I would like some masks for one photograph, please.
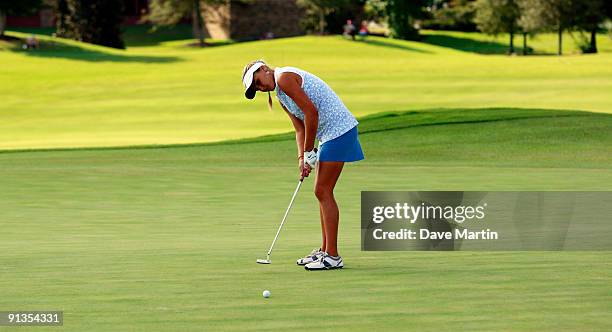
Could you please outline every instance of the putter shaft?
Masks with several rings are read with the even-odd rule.
[[[267,253],[267,260],[270,260],[270,256],[271,254],[276,241],[284,224],[290,210],[297,194],[303,182],[303,176],[299,181],[297,186],[294,192],[288,207],[284,215],[280,225],[275,236],[269,249]]]

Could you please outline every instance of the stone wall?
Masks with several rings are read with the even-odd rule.
[[[231,39],[230,32],[230,4],[224,4],[210,5],[208,4],[203,7],[204,9],[204,18],[206,34],[209,37],[215,39]]]

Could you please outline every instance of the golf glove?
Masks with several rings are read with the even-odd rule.
[[[308,164],[311,168],[314,168],[316,163],[318,159],[318,152],[316,148],[314,150],[305,152],[304,155],[304,162]]]

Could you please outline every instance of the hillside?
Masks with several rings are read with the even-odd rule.
[[[0,75],[7,84],[0,84],[3,101],[0,105],[0,149],[118,146],[207,142],[250,137],[285,132],[291,129],[290,123],[278,106],[271,114],[266,109],[264,98],[258,98],[253,103],[243,99],[240,78],[243,65],[252,59],[263,58],[275,65],[292,65],[314,72],[332,86],[356,115],[361,116],[385,111],[439,108],[474,108],[503,107],[566,109],[605,112],[612,110],[612,53],[589,55],[511,57],[503,55],[487,55],[453,48],[459,38],[485,38],[478,35],[460,35],[448,32],[446,42],[435,44],[372,38],[365,42],[351,42],[338,37],[303,37],[234,44],[203,49],[186,48],[184,40],[144,44],[121,51],[43,36],[43,49],[34,51],[22,51],[5,45],[0,52],[0,61],[11,65],[0,67]],[[609,49],[610,39],[600,38],[601,49]],[[12,35],[24,37],[26,33],[8,32]],[[543,50],[550,42],[543,36]],[[475,41],[475,46],[490,47]]]

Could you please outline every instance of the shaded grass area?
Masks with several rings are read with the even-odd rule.
[[[193,39],[192,29],[191,25],[185,24],[179,24],[171,27],[159,27],[154,29],[151,25],[138,25],[125,27],[123,37],[125,44],[129,47],[134,47],[153,46],[161,44],[161,43],[176,40],[180,40]]]
[[[150,25],[146,24],[141,25],[134,25],[124,26],[122,29],[122,37],[125,43],[128,47],[132,46],[136,47],[147,46],[153,46],[158,45],[163,42],[189,39],[193,37],[190,24],[178,24],[174,26],[166,27],[159,27],[155,29]],[[8,27],[10,31],[20,32],[26,34],[30,34],[50,36],[56,32],[55,28],[19,27]]]
[[[20,42],[15,43],[8,49],[14,52],[30,57],[41,58],[48,58],[65,59],[77,61],[96,62],[129,62],[152,63],[161,63],[179,61],[179,57],[171,56],[139,55],[128,54],[121,50],[116,50],[104,47],[81,43],[61,38],[55,38],[47,36],[38,36],[39,44],[39,49],[23,50]],[[14,33],[13,35],[23,40],[29,36],[24,33]]]
[[[136,47],[148,47],[159,46],[166,43],[180,41],[181,46],[187,46],[194,42],[191,25],[187,24],[178,24],[174,26],[163,27],[154,27],[148,24],[128,25],[122,28],[122,38],[127,48]],[[55,32],[55,28],[18,27],[10,27],[8,30],[21,33],[21,36],[26,37],[32,34],[39,36],[44,36],[51,37]],[[230,40],[218,40],[206,39],[208,46],[219,46],[234,43]]]
[[[359,42],[368,45],[382,47],[412,52],[427,54],[431,54],[434,53],[428,50],[412,46],[413,45],[406,45],[405,43],[396,41],[397,40],[382,38],[367,38],[363,39],[359,39],[354,42]]]
[[[105,149],[0,153],[0,187],[4,188],[0,208],[0,241],[4,250],[0,258],[0,310],[64,309],[64,331],[146,331],[311,329],[301,322],[305,315],[317,316],[320,328],[344,331],[399,330],[439,331],[441,325],[453,324],[452,330],[479,331],[504,330],[610,330],[612,321],[611,312],[612,259],[610,252],[467,252],[445,253],[423,252],[360,252],[360,190],[612,190],[612,115],[579,112],[513,109],[441,110],[394,112],[362,118],[360,138],[367,160],[346,166],[335,193],[341,209],[340,248],[347,268],[330,273],[308,273],[295,265],[295,260],[319,244],[319,214],[310,177],[302,190],[274,252],[272,266],[256,265],[255,259],[264,255],[298,178],[294,143],[289,134],[223,144],[141,149]],[[260,296],[265,288],[273,292],[267,301]]]
[[[421,32],[424,43],[450,48],[464,52],[468,52],[482,54],[508,54],[510,39],[509,34],[504,33],[494,36],[484,34],[476,32],[466,32],[435,30],[425,30]],[[545,33],[527,37],[527,53],[538,55],[557,55],[557,38],[556,34],[550,33]],[[573,54],[580,53],[579,44],[584,42],[580,39],[589,37],[579,32],[567,32],[563,34],[563,50],[564,54]],[[605,33],[598,33],[597,38],[598,48],[599,52],[607,53],[612,52],[612,45],[610,35]],[[515,54],[519,55],[523,55],[523,38],[522,34],[515,34],[514,39],[514,44]]]
[[[359,133],[368,135],[371,140],[381,140],[376,146],[385,149],[372,149],[373,157],[383,162],[397,161],[410,163],[411,157],[416,156],[415,162],[431,165],[449,161],[455,164],[470,166],[494,165],[511,167],[524,166],[587,168],[604,168],[612,164],[612,115],[577,111],[559,110],[502,108],[487,108],[483,109],[438,109],[385,112],[360,118]],[[234,151],[237,155],[248,144],[290,142],[289,146],[293,147],[294,133],[288,133],[213,143],[200,143],[179,145],[122,147],[58,149],[62,151],[97,150],[149,149],[190,147],[213,149],[212,151]],[[0,154],[41,151],[59,151],[57,150],[3,150]],[[269,157],[271,162],[282,162],[282,158]],[[397,144],[390,144],[389,134],[397,140]],[[528,154],[524,152],[525,146],[530,146]],[[580,149],[576,146],[589,147]]]
[[[464,38],[443,34],[428,34],[423,37],[422,41],[433,45],[451,48],[466,52],[472,52],[482,54],[507,54],[509,51],[509,46],[498,41],[486,40],[480,40],[469,38]],[[523,48],[515,44],[515,53],[519,54],[523,54]],[[518,39],[514,41],[517,43]]]

